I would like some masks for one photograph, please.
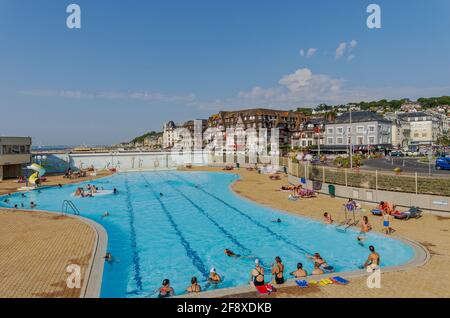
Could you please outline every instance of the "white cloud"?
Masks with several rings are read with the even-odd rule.
[[[305,51],[304,49],[300,49],[299,53],[301,57],[305,57],[309,59],[310,58],[317,52],[317,48],[309,48]]]
[[[347,61],[349,62],[351,61],[356,57],[354,55],[350,55],[347,57]]]
[[[138,100],[148,102],[161,102],[165,103],[184,102],[190,102],[196,99],[195,94],[181,95],[168,95],[156,92],[144,92],[146,91],[130,92],[110,91],[93,93],[78,91],[80,90],[62,90],[40,89],[21,91],[20,94],[24,95],[40,97],[57,97],[77,99],[95,99],[118,100]]]
[[[341,42],[343,43],[340,43],[335,52],[335,57],[336,59],[340,59],[344,54],[347,47],[347,43],[345,42]]]
[[[306,55],[307,58],[311,58],[317,51],[317,48],[309,48]]]
[[[357,41],[356,40],[352,40],[349,45],[349,47],[353,49],[354,47],[355,49],[357,45]]]

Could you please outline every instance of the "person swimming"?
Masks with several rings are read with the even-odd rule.
[[[315,262],[314,264],[314,268],[312,272],[312,275],[320,275],[324,274],[324,271],[320,268],[321,266],[319,263]]]
[[[33,208],[34,208],[38,205],[33,202],[35,201],[31,201],[30,203],[30,207]]]
[[[212,267],[210,271],[210,274],[208,278],[208,282],[210,283],[217,284],[221,282],[222,280],[221,276],[219,275],[214,267]]]
[[[325,212],[323,216],[324,223],[327,224],[332,224],[333,222],[333,220],[330,214],[326,212]]]
[[[224,252],[227,256],[231,257],[235,257],[237,258],[241,257],[241,255],[237,254],[236,254],[232,251],[228,249],[225,249]]]
[[[62,188],[62,184],[58,184],[58,187],[61,188]]]
[[[274,223],[280,223],[283,221],[279,218],[276,219],[271,221]]]
[[[319,264],[319,267],[323,268],[325,270],[329,271],[333,271],[334,267],[329,265],[321,256],[319,253],[315,253],[313,256],[309,255],[306,256],[311,259],[312,259],[313,262]]]
[[[159,193],[160,197],[164,196],[163,195],[163,193]]]
[[[119,192],[118,191],[115,187],[113,190],[113,194],[115,195]]]
[[[105,259],[108,263],[112,263],[114,260],[114,259],[111,253],[109,252],[107,252],[104,258],[105,258]]]
[[[191,285],[185,290],[189,293],[196,293],[201,292],[201,287],[199,283],[198,282],[197,277],[192,277],[191,281]]]
[[[307,275],[306,269],[305,271],[303,268],[303,264],[299,262],[297,265],[297,270],[294,271],[290,273],[290,274],[296,278],[306,277]]]
[[[101,217],[102,217],[102,218],[110,216],[109,212],[107,211],[105,212],[104,213]]]
[[[170,286],[170,280],[168,279],[164,279],[162,283],[162,287],[160,287],[158,291],[159,291],[158,297],[161,298],[165,298],[173,296],[175,292],[174,293],[174,289]]]

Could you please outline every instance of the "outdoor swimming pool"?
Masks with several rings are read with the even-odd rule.
[[[101,297],[144,297],[155,296],[154,292],[165,278],[169,278],[177,294],[183,294],[193,275],[204,282],[212,266],[225,278],[219,288],[246,285],[249,280],[249,272],[254,264],[251,258],[238,259],[227,257],[223,251],[228,248],[239,254],[257,256],[268,269],[275,256],[280,256],[285,264],[287,273],[294,270],[297,262],[302,262],[308,271],[312,271],[312,263],[306,259],[306,253],[318,252],[338,271],[356,270],[366,259],[369,245],[373,244],[381,255],[382,266],[402,265],[414,257],[414,251],[410,246],[400,241],[374,233],[369,234],[364,247],[359,245],[356,240],[357,232],[350,229],[345,232],[338,231],[335,226],[325,225],[313,220],[270,209],[241,198],[228,188],[239,176],[225,173],[183,172],[139,172],[121,173],[91,182],[98,187],[110,190],[117,188],[119,193],[89,198],[77,198],[72,195],[78,186],[85,186],[88,182],[30,192],[23,199],[20,194],[11,195],[9,204],[3,203],[4,197],[0,198],[0,207],[9,207],[23,203],[27,209],[32,200],[38,204],[38,209],[60,212],[63,200],[72,200],[83,216],[91,219],[102,225],[108,233],[108,249],[118,261],[111,264],[105,263],[101,293]],[[102,218],[104,211],[109,211],[110,216]],[[283,223],[271,222],[280,217]]]

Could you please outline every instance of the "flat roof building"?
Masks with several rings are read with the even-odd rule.
[[[0,180],[11,178],[16,178],[23,175],[23,166],[27,164],[31,163],[31,147],[32,141],[31,137],[0,137]]]

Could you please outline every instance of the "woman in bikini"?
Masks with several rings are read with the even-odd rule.
[[[256,259],[255,262],[255,267],[251,272],[251,284],[252,282],[254,286],[261,286],[265,284],[264,277],[264,269],[261,265],[260,267],[260,263],[258,259]]]
[[[274,277],[275,282],[278,284],[283,284],[284,282],[284,278],[283,274],[284,270],[284,266],[280,257],[278,255],[275,259],[276,264],[274,266],[272,262],[272,274]]]

